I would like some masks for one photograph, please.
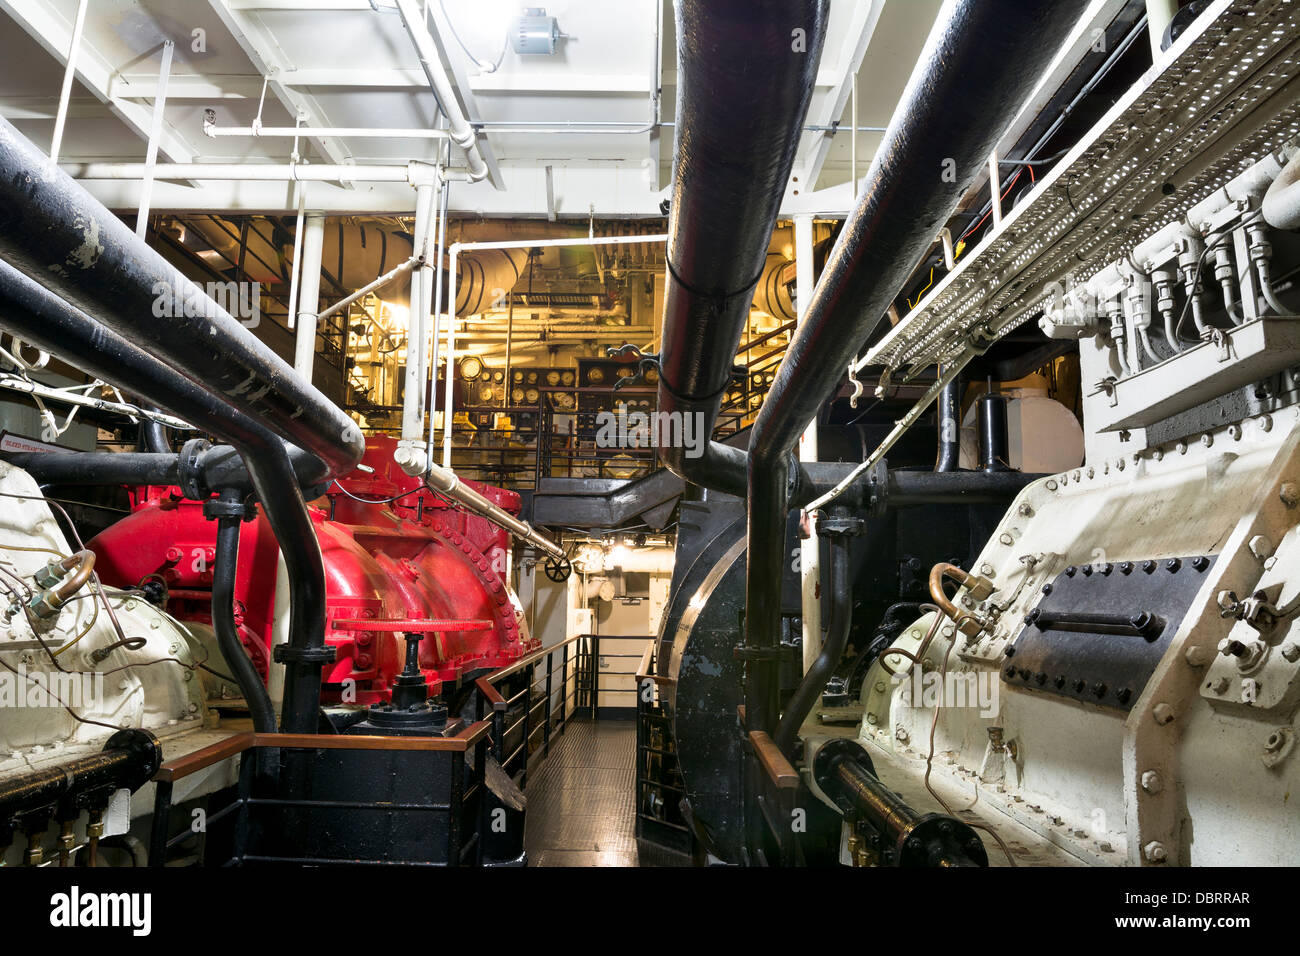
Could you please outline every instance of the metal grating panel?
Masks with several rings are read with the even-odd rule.
[[[1175,57],[1152,68],[1015,210],[857,365],[883,366],[882,388],[900,368],[908,379],[931,364],[961,361],[1040,312],[1055,288],[1082,281],[1191,208],[1225,182],[1300,133],[1300,4],[1291,0],[1220,0],[1174,45]],[[1176,188],[1165,196],[1166,182]]]

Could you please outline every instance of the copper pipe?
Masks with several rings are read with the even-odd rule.
[[[60,608],[89,581],[93,572],[95,561],[95,554],[89,550],[80,550],[58,562],[58,566],[66,572],[73,572],[53,588],[51,604]]]
[[[950,578],[955,581],[961,586],[968,586],[971,580],[969,575],[959,567],[948,563],[939,563],[932,568],[929,578],[929,589],[931,597],[942,613],[955,622],[964,613],[953,604],[947,597],[944,590],[944,577]]]

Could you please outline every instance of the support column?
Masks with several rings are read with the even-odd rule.
[[[425,397],[429,366],[428,345],[429,313],[432,302],[430,256],[427,240],[432,228],[434,213],[434,187],[432,183],[422,183],[416,187],[416,204],[414,230],[414,248],[417,253],[425,255],[426,264],[411,272],[409,314],[407,340],[401,439],[394,459],[409,475],[423,474],[427,469],[426,445],[423,436]]]
[[[306,217],[301,253],[302,259],[296,321],[295,371],[307,382],[311,383],[315,353],[325,216],[314,212]]]
[[[803,669],[806,673],[820,653],[822,644],[820,585],[820,550],[815,528],[810,523],[809,537],[800,543],[802,646]],[[815,282],[813,255],[813,241],[814,233],[812,216],[802,215],[794,218],[794,236],[796,271],[796,322],[801,325],[806,317]],[[807,426],[799,442],[798,453],[801,462],[818,461],[817,424],[815,417]]]

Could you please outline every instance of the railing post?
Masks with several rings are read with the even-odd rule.
[[[598,720],[599,688],[599,635],[591,635],[590,675],[591,687],[591,717],[593,721]]]
[[[561,733],[564,734],[567,723],[568,683],[569,677],[569,662],[568,641],[562,645],[562,692],[560,704],[560,723]]]
[[[172,803],[173,783],[169,780],[158,779],[155,783],[155,797],[148,860],[149,868],[159,868],[165,866],[167,851],[170,812]]]
[[[527,773],[530,755],[532,696],[535,679],[535,662],[530,664],[525,675],[527,682],[525,696],[525,708],[522,719],[522,740],[521,744],[522,760],[520,783],[521,787],[526,784]]]
[[[494,758],[502,765],[502,769],[508,771],[504,766],[505,730],[505,716],[506,706],[505,702],[493,703],[492,728],[492,734]]]
[[[553,652],[548,652],[546,657],[544,724],[543,736],[544,740],[544,754],[549,757],[552,715],[552,686]]]

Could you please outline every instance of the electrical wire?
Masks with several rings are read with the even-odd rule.
[[[480,59],[473,53],[469,49],[462,39],[446,8],[445,0],[439,0],[439,6],[453,36],[467,57],[487,73],[496,72],[502,64],[509,45],[508,38],[503,41],[502,50],[494,63]]]

